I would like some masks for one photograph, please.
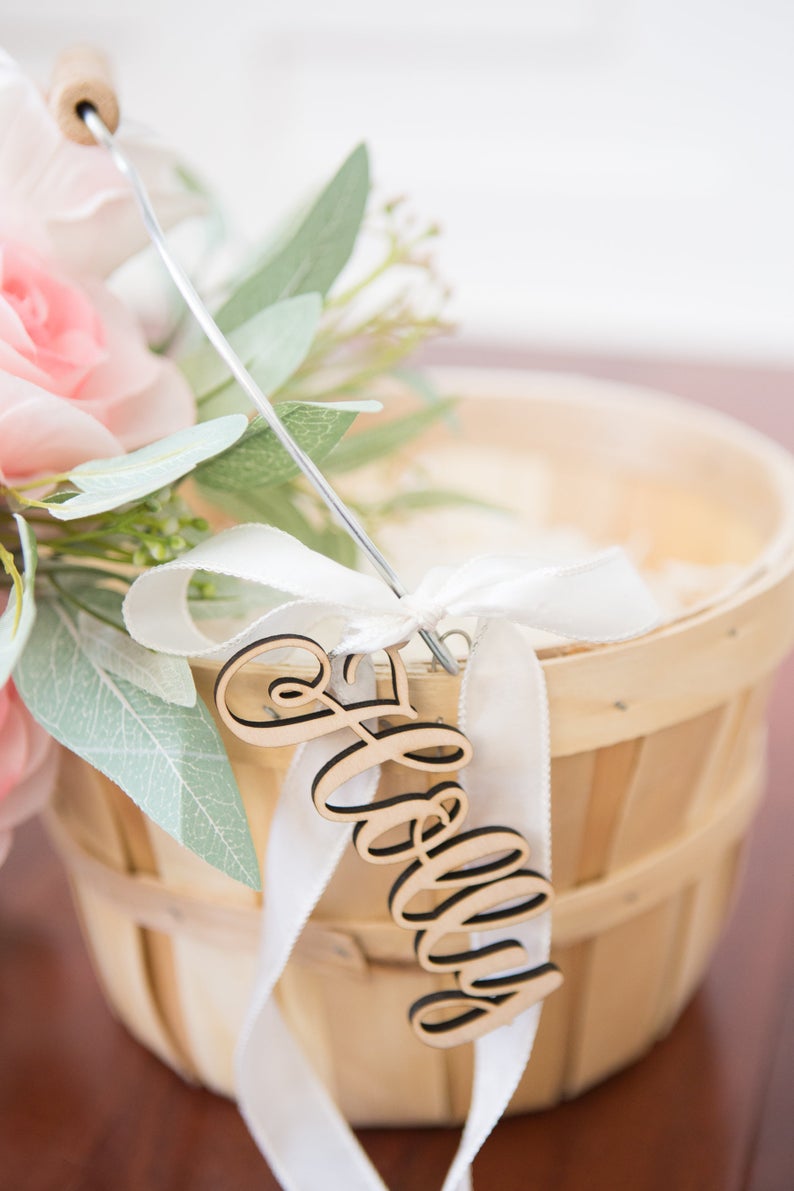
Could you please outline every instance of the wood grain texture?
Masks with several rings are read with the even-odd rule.
[[[616,1191],[784,1191],[794,1183],[794,1157],[789,1118],[794,1097],[794,977],[791,942],[794,937],[794,900],[791,896],[792,783],[794,779],[794,736],[790,729],[794,692],[794,666],[787,664],[773,695],[769,789],[751,839],[740,899],[705,982],[671,1034],[642,1061],[581,1098],[548,1112],[502,1122],[474,1167],[477,1187],[505,1191],[579,1191],[603,1187]],[[0,1189],[34,1191],[275,1191],[277,1183],[269,1176],[232,1103],[186,1085],[143,1049],[111,1018],[90,969],[69,904],[65,880],[37,824],[21,830],[0,879]],[[790,374],[614,363],[613,375],[633,366],[633,378],[676,388],[755,421],[794,447],[794,377]],[[366,1130],[359,1135],[394,1191],[436,1191],[457,1141],[457,1130]],[[689,912],[710,914],[706,904]]]
[[[111,134],[117,130],[120,117],[118,100],[115,92],[110,64],[102,52],[91,46],[76,46],[60,55],[53,69],[49,99],[50,109],[65,136],[80,145],[94,145],[94,139],[78,113],[78,108],[83,104],[89,104],[95,109]]]

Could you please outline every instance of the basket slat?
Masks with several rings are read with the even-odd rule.
[[[597,754],[593,752],[553,760],[552,776],[554,793],[552,812],[552,830],[553,884],[558,895],[575,885],[582,877],[580,862],[588,829],[588,808],[592,799],[593,777]]]
[[[634,740],[622,742],[584,755],[594,757],[594,767],[587,808],[587,815],[582,834],[583,844],[579,860],[577,884],[583,883],[600,877],[609,870],[609,859],[624,801],[628,796],[644,745],[643,741]]]
[[[85,936],[89,943],[94,964],[110,1004],[141,1041],[187,1078],[193,1073],[186,1053],[176,1041],[164,1017],[156,989],[151,952],[147,945],[147,935],[124,910],[97,895],[90,884],[73,876],[71,882]],[[128,801],[107,795],[110,782],[69,754],[62,754],[58,781],[70,788],[70,797],[64,809],[64,818],[84,848],[115,870],[134,871],[132,838],[139,838],[139,830],[134,828],[133,837],[127,837],[126,826],[140,814]],[[157,935],[160,949],[170,947],[168,938]]]
[[[578,1094],[641,1055],[655,1039],[653,1031],[660,989],[668,962],[677,919],[675,908],[668,901],[650,911],[599,935],[590,945],[580,1002],[576,1009],[574,1049],[564,1094],[569,1097]],[[626,956],[631,956],[631,964],[626,963]]]
[[[612,871],[631,863],[682,834],[689,816],[690,802],[712,750],[724,711],[718,709],[645,737],[634,771],[621,799],[621,810],[610,845],[606,871]]]
[[[679,1013],[694,993],[717,940],[735,891],[737,875],[744,849],[744,840],[724,852],[719,862],[695,885],[688,891],[682,916],[684,924],[673,985],[666,1008],[660,1017],[659,1034],[663,1035],[671,1028]]]

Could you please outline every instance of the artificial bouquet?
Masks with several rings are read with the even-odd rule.
[[[177,308],[146,337],[142,320],[119,294],[118,267],[145,247],[145,233],[131,196],[106,153],[65,141],[39,92],[7,56],[0,62],[0,541],[0,859],[9,850],[12,826],[42,806],[53,784],[57,740],[105,772],[175,838],[237,879],[258,886],[259,867],[226,753],[183,659],[154,653],[129,638],[121,605],[135,575],[177,557],[230,521],[265,522],[285,530],[314,549],[349,564],[356,550],[330,516],[214,353]],[[426,251],[436,228],[414,226],[400,201],[368,211],[370,183],[366,149],[358,147],[319,195],[241,272],[212,285],[217,322],[303,449],[335,478],[402,445],[449,408],[404,366],[409,353],[442,327],[443,292]],[[209,198],[171,155],[144,135],[126,135],[126,143],[167,226],[197,215],[207,229],[200,269],[218,239],[219,218]],[[374,385],[386,375],[419,395],[415,410],[342,438],[357,418],[381,408],[369,398]],[[197,575],[190,587],[191,612],[197,617],[232,617],[244,596],[233,584]],[[351,280],[340,279],[364,224],[371,230],[370,258]],[[370,526],[399,507],[400,499],[356,509]]]

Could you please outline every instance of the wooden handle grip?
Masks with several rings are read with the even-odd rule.
[[[94,145],[94,139],[77,111],[80,104],[86,103],[93,106],[110,132],[115,132],[119,122],[119,108],[108,60],[102,52],[90,46],[78,46],[62,53],[55,64],[49,98],[49,107],[65,136],[76,143]]]

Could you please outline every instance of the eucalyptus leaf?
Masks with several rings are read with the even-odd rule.
[[[14,518],[18,530],[24,565],[24,571],[11,590],[6,608],[0,616],[0,688],[5,685],[25,647],[33,627],[36,615],[34,588],[37,563],[37,550],[35,538],[29,525],[22,516],[15,514]]]
[[[275,527],[297,538],[310,548],[352,568],[356,565],[359,550],[346,531],[334,524],[317,524],[317,520],[306,516],[300,506],[304,494],[295,489],[293,485],[288,483],[272,488],[252,489],[235,493],[209,491],[205,494],[223,511],[238,522],[258,521]],[[216,611],[213,611],[214,596],[207,602],[198,598],[190,602],[192,616],[199,618],[248,615],[252,607],[258,606],[262,611],[262,590],[260,587],[257,600],[255,591],[246,598],[245,590],[238,591],[239,603],[224,603],[224,592],[220,593]],[[228,588],[225,594],[229,600],[234,600],[236,594]],[[212,585],[218,585],[218,576],[211,576]]]
[[[444,418],[454,406],[454,399],[445,399],[387,422],[380,422],[372,428],[364,430],[339,443],[326,458],[325,470],[329,472],[343,472],[353,470],[399,450],[440,419]]]
[[[183,477],[195,468],[197,464],[225,450],[243,434],[248,424],[245,416],[237,414],[186,428],[156,442],[125,455],[83,464],[68,473],[68,480],[81,491],[67,502],[49,504],[51,515],[60,520],[71,520],[105,512],[155,492]]]
[[[428,404],[435,404],[442,400],[441,395],[430,374],[422,369],[407,367],[392,369],[391,375],[408,386]]]
[[[390,375],[403,383],[413,390],[423,401],[432,406],[440,403],[445,400],[434,381],[431,374],[420,368],[402,367],[393,369]],[[454,410],[448,407],[443,420],[452,429],[456,430],[460,429],[458,420]]]
[[[233,493],[220,490],[203,490],[205,496],[221,510],[238,522],[257,521],[272,525],[297,538],[312,549],[320,549],[322,533],[303,513],[296,498],[298,494],[291,484],[272,487],[261,487]]]
[[[324,296],[350,257],[363,217],[369,190],[369,163],[366,147],[360,144],[347,159],[313,205],[294,233],[272,253],[258,269],[245,279],[216,314],[216,321],[225,334],[246,322],[265,307],[298,294],[314,292]]]
[[[474,497],[468,494],[453,490],[428,488],[411,490],[399,494],[387,500],[367,508],[367,514],[379,517],[389,517],[397,514],[436,508],[465,507],[502,514],[510,515],[510,510],[506,507]]]
[[[114,584],[118,582],[118,577],[97,567],[73,565],[60,565],[48,573],[48,578],[60,595],[74,606],[107,625],[126,631],[122,611],[124,593],[108,583]]]
[[[357,569],[359,558],[359,549],[353,538],[339,526],[329,525],[320,535],[314,548],[321,553],[339,563],[352,569]]]
[[[250,886],[259,888],[259,869],[243,806],[220,737],[209,713],[200,701],[191,709],[170,704],[124,679],[113,675],[90,658],[83,647],[75,619],[65,607],[55,602],[42,602],[27,647],[16,668],[15,679],[22,698],[37,721],[60,742],[100,770],[123,789],[155,823],[210,864]]]
[[[197,410],[198,420],[202,422],[234,414],[242,414],[248,417],[254,407],[250,399],[237,382],[232,381],[197,403]],[[261,390],[267,394],[268,388],[256,376],[253,368],[248,368]]]
[[[322,301],[318,294],[308,293],[268,306],[228,335],[228,339],[235,352],[265,394],[273,394],[286,382],[303,361],[310,348],[321,315]],[[208,342],[182,361],[180,365],[198,401],[202,421],[233,412],[251,413],[251,402],[233,378],[226,364]]]
[[[183,707],[193,707],[197,700],[196,687],[186,658],[157,653],[135,642],[128,633],[98,622],[90,615],[80,611],[77,618],[77,626],[81,647],[91,662],[109,673],[121,678],[167,702]]]
[[[280,484],[298,474],[299,470],[268,424],[259,415],[251,422],[243,436],[233,447],[197,469],[197,479],[203,487],[231,492]],[[321,461],[334,448],[360,412],[376,412],[382,407],[376,402],[348,402],[332,403],[282,402],[275,408],[279,419],[295,440],[314,461]]]

